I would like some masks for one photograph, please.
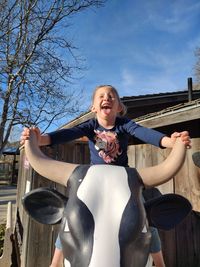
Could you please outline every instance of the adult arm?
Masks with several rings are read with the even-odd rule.
[[[161,163],[155,166],[139,169],[138,171],[142,179],[145,186],[157,186],[166,182],[172,178],[179,170],[184,162],[186,153],[186,148],[184,144],[180,138],[177,138],[174,145],[172,150],[168,157]]]
[[[78,165],[70,163],[59,161],[52,159],[44,154],[40,149],[37,136],[34,130],[30,128],[30,134],[29,139],[25,141],[25,152],[28,159],[33,169],[39,173],[41,175],[53,181],[61,184],[66,186],[68,180],[70,176]]]

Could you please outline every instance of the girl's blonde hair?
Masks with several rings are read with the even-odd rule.
[[[98,90],[99,89],[103,87],[106,87],[111,89],[115,94],[118,100],[119,104],[121,108],[121,111],[119,113],[120,116],[124,116],[126,114],[127,110],[126,106],[123,104],[119,96],[117,89],[111,85],[100,85],[96,87],[93,92],[92,99],[92,103],[94,102],[94,98],[96,94],[96,93]]]

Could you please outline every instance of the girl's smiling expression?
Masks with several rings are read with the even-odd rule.
[[[118,97],[112,88],[108,86],[105,86],[98,88],[95,93],[93,99],[93,104],[91,110],[92,112],[96,113],[97,119],[102,126],[102,121],[106,121],[107,126],[112,126],[114,125],[117,114],[122,110]]]

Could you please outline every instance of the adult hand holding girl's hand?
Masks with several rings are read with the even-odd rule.
[[[175,132],[171,135],[171,139],[174,144],[176,140],[176,138],[180,137],[180,138],[184,144],[187,148],[191,148],[191,140],[189,134],[189,132],[188,131],[185,131],[181,132]]]
[[[27,128],[27,127],[23,129],[20,139],[20,144],[23,145],[24,145],[25,141],[28,140],[29,140],[30,135],[30,131],[34,131],[37,137],[38,143],[39,145],[41,141],[41,133],[39,128],[34,126],[33,126],[29,128]]]

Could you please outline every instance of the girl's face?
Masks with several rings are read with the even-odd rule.
[[[112,88],[108,87],[100,87],[96,92],[94,96],[93,103],[93,107],[92,105],[91,111],[96,113],[97,117],[98,118],[107,119],[111,118],[115,118],[117,115],[122,109],[118,99],[118,97]]]

